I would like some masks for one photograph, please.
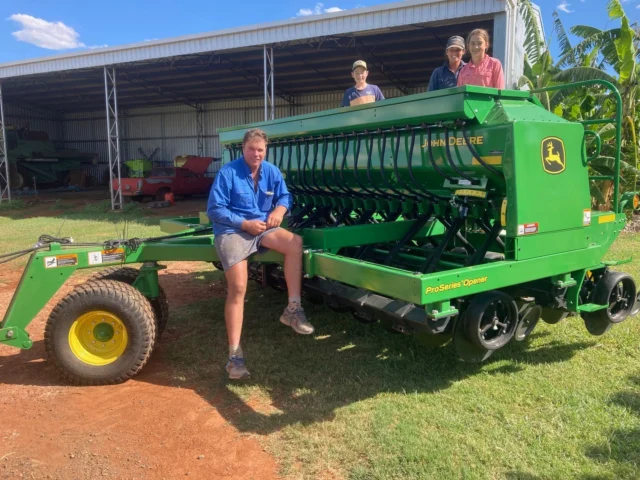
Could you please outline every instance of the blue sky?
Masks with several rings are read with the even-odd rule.
[[[149,40],[210,31],[264,22],[289,19],[300,16],[380,4],[389,2],[374,0],[325,0],[321,3],[307,0],[295,0],[226,2],[211,0],[109,0],[102,2],[82,0],[61,0],[54,2],[43,0],[29,0],[13,1],[5,0],[0,3],[0,63],[47,56],[101,46],[114,46]],[[601,28],[610,27],[605,8],[606,0],[537,0],[537,4],[542,8],[546,37],[552,33],[552,12],[557,9],[567,30],[574,24],[586,24]],[[631,22],[640,20],[640,0],[625,0],[624,5]],[[552,54],[556,51],[552,43]]]

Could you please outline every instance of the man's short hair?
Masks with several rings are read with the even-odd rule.
[[[268,143],[268,137],[266,133],[262,130],[257,128],[253,128],[248,130],[244,135],[242,145],[244,146],[246,143],[255,139],[262,139],[266,143]]]

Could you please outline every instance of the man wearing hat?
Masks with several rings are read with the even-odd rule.
[[[447,42],[446,51],[447,60],[444,64],[433,71],[429,82],[428,91],[432,91],[447,88],[457,87],[457,83],[458,73],[465,64],[462,60],[465,50],[465,43],[463,38],[459,36],[451,36]]]
[[[380,90],[376,85],[367,84],[366,80],[368,76],[368,71],[366,62],[362,60],[357,60],[353,65],[351,75],[355,82],[355,86],[350,88],[345,93],[341,105],[343,107],[352,106],[384,100],[384,96]]]

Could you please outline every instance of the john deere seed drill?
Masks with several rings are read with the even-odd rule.
[[[581,317],[590,334],[600,335],[639,310],[634,278],[610,268],[623,261],[602,260],[627,221],[624,210],[639,206],[635,193],[620,194],[620,97],[613,86],[602,82],[619,104],[616,117],[579,123],[567,121],[544,109],[532,93],[469,86],[397,98],[376,103],[219,130],[227,161],[241,155],[241,139],[248,128],[261,127],[270,137],[267,160],[281,169],[296,202],[287,219],[287,227],[304,238],[304,295],[309,301],[325,303],[331,309],[350,312],[363,323],[379,322],[398,333],[415,334],[433,346],[451,339],[462,360],[479,363],[512,341],[523,341],[541,319],[553,325],[568,316]],[[0,341],[25,349],[32,345],[25,327],[76,269],[108,266],[63,298],[53,310],[46,327],[45,342],[49,359],[69,381],[79,384],[115,383],[132,377],[144,366],[167,321],[167,302],[156,275],[166,261],[217,262],[209,221],[203,217],[170,219],[161,224],[167,235],[159,238],[111,240],[103,244],[80,246],[50,239],[34,251],[0,329]],[[250,276],[265,285],[283,290],[282,257],[272,251],[250,258]],[[612,123],[616,129],[616,152],[611,175],[589,175],[593,165],[602,160],[600,137],[588,128],[595,123]],[[590,181],[607,182],[612,186],[612,201],[606,210],[592,208]],[[121,265],[139,263],[139,269]]]

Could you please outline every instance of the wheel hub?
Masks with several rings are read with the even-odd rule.
[[[128,337],[126,329],[122,321],[114,314],[103,311],[91,311],[80,316],[74,323],[69,332],[69,344],[72,351],[77,358],[90,365],[101,366],[109,364],[117,360],[126,349],[128,342]]]

